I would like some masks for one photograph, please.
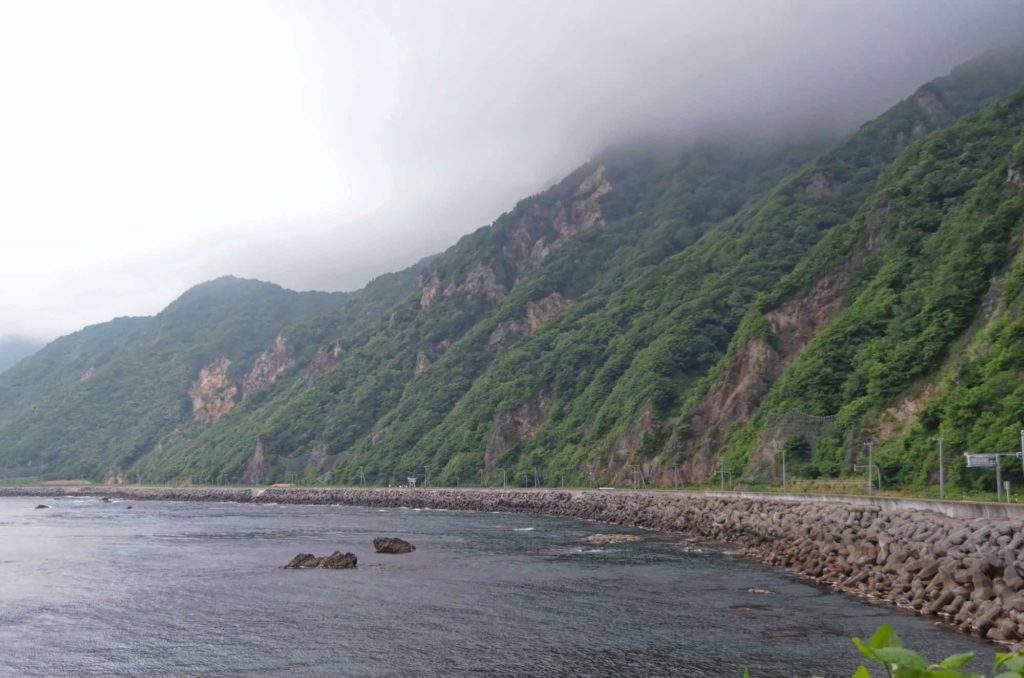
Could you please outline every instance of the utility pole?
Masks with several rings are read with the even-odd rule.
[[[534,472],[534,487],[535,489],[539,487],[538,473],[536,468],[535,466],[533,470]]]
[[[869,458],[868,465],[854,464],[854,471],[867,470],[867,487],[868,497],[873,496],[873,491],[872,470],[877,474],[878,482],[878,489],[882,491],[882,482],[880,469],[873,463],[873,443],[863,443],[868,448]]]
[[[724,457],[724,452],[720,457],[720,473],[721,491],[724,492],[725,490],[725,480]]]
[[[424,486],[425,488],[429,486],[429,468],[428,466],[424,466],[425,471]]]
[[[940,499],[945,499],[945,483],[944,460],[944,438],[938,438],[939,448],[939,475]],[[1024,444],[1024,431],[1022,431],[1022,444]]]
[[[503,489],[507,489],[507,473],[505,469],[502,469],[503,481]]]
[[[484,469],[481,469],[480,472],[481,485],[483,488],[486,484],[485,483],[484,477],[485,473]]]
[[[782,485],[784,490],[788,489],[787,488],[787,482],[786,459],[786,450],[784,445],[782,452]]]
[[[361,481],[361,486],[365,487],[365,475],[364,471],[362,467],[359,469]]]
[[[678,465],[677,465],[673,467],[674,489],[678,489],[679,484],[678,473]]]
[[[1002,492],[1001,461],[1001,455],[996,455],[996,474],[997,496],[997,503],[1002,503]]]
[[[871,497],[872,495],[872,479],[873,457],[873,444],[870,442],[866,443],[868,450],[869,456],[867,473],[868,481],[868,496]]]
[[[1024,429],[1021,429],[1021,452],[1020,456],[1021,460],[1021,471],[1024,472]]]

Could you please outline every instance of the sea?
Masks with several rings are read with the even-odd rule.
[[[690,543],[680,537],[565,518],[486,513],[316,505],[155,502],[44,497],[0,498],[0,676],[322,676],[451,678],[461,676],[670,676],[739,678],[747,668],[752,678],[849,677],[862,660],[850,637],[869,637],[879,625],[890,622],[907,645],[933,660],[968,650],[979,654],[968,667],[989,671],[995,647],[895,609],[839,595],[791,573],[754,563],[732,552],[729,545]],[[286,570],[281,567],[300,552],[326,556],[336,550],[357,554],[359,567],[349,570]],[[371,541],[378,536],[401,537],[417,546],[411,555],[375,554]],[[594,543],[594,534],[633,535],[636,541]]]

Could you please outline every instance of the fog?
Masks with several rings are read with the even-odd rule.
[[[349,290],[446,247],[610,144],[657,133],[684,140],[712,132],[792,133],[807,128],[847,131],[909,94],[920,84],[991,45],[1024,35],[1024,0],[867,0],[863,2],[584,0],[350,2],[241,0],[105,1],[0,0],[0,225],[0,333],[50,337],[120,315],[153,314],[194,283],[226,274],[267,279],[295,289]]]

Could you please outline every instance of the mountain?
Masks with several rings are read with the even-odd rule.
[[[1007,446],[1024,418],[1015,384],[1024,352],[1017,339],[1024,263],[1018,263],[1021,223],[1024,54],[1002,53],[979,58],[926,85],[845,139],[711,139],[683,146],[652,144],[609,150],[437,256],[348,294],[295,293],[261,282],[223,279],[194,288],[154,318],[121,319],[62,338],[0,376],[0,465],[8,474],[158,482],[399,482],[428,468],[434,482],[527,481],[537,473],[546,483],[627,482],[638,466],[653,483],[706,482],[720,467],[752,481],[776,481],[783,453],[794,475],[847,475],[866,441],[873,441],[884,478],[913,485],[931,477],[931,438],[942,434],[951,455],[978,444]],[[961,483],[980,482],[982,475],[956,468]]]
[[[0,336],[0,372],[2,372],[23,359],[31,355],[37,351],[43,346],[43,342],[38,341],[28,338],[16,336]]]
[[[279,370],[290,361],[308,356],[272,355],[265,351],[282,329],[316,318],[330,318],[332,313],[347,313],[355,326],[373,317],[372,300],[385,307],[393,303],[393,289],[405,287],[397,277],[388,275],[355,294],[288,291],[270,283],[226,277],[203,284],[188,291],[159,314],[150,318],[119,318],[58,339],[0,376],[0,464],[8,475],[56,475],[64,477],[116,477],[166,437],[179,435],[189,422],[212,423],[231,411],[238,394],[251,395],[273,384]]]

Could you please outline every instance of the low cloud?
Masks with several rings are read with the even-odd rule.
[[[191,284],[227,273],[267,279],[298,289],[348,289],[444,248],[611,143],[660,134],[682,139],[724,131],[850,130],[950,67],[996,43],[1024,35],[1024,2],[1012,0],[970,3],[927,0],[848,2],[634,2],[603,0],[584,2],[119,2],[74,3],[42,1],[0,3],[0,84],[12,105],[0,110],[0,179],[13,197],[0,203],[4,231],[0,256],[0,334],[54,335],[118,315],[155,312]]]

